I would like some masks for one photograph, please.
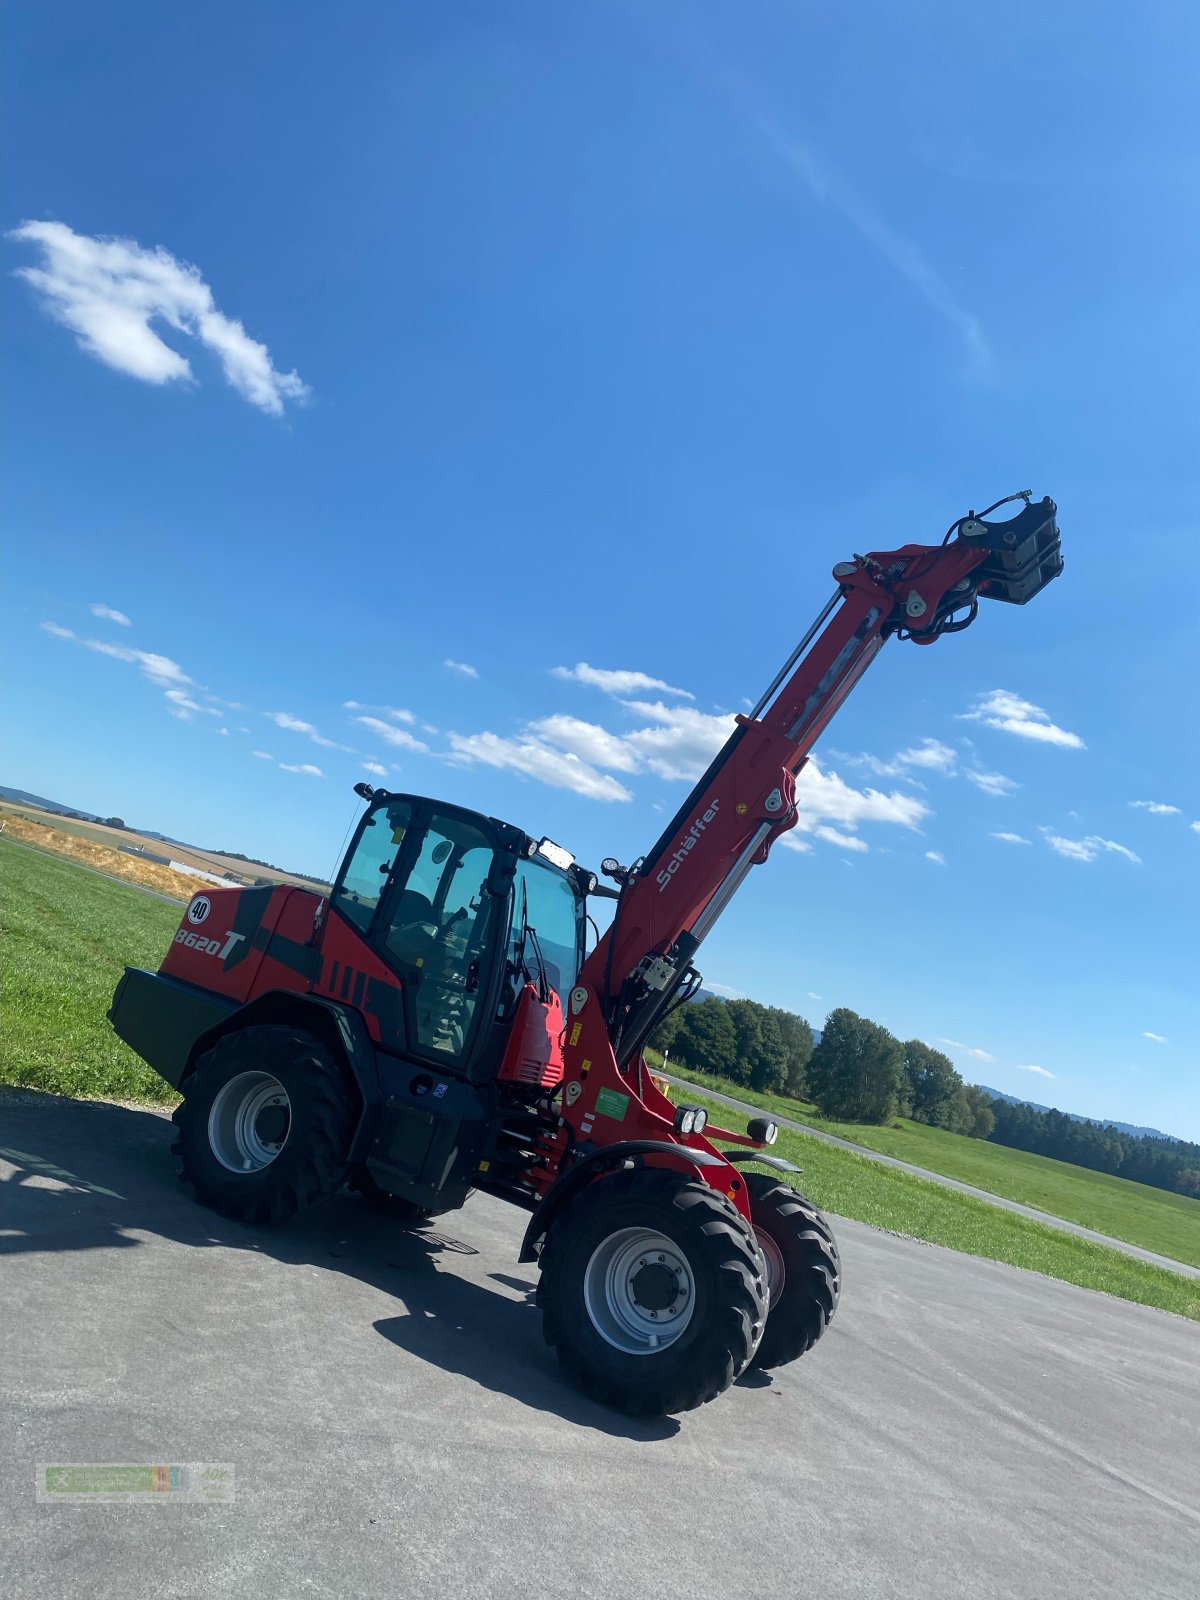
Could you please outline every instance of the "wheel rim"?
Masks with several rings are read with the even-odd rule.
[[[766,1262],[768,1295],[771,1301],[777,1301],[782,1294],[786,1283],[786,1269],[782,1254],[775,1240],[764,1230],[756,1226],[754,1231],[757,1242]]]
[[[286,1143],[291,1123],[290,1101],[283,1085],[271,1074],[259,1071],[240,1073],[224,1085],[215,1098],[208,1118],[208,1137],[213,1154],[222,1165],[232,1172],[243,1174],[261,1171],[276,1159]]]
[[[686,1256],[673,1240],[655,1231],[630,1227],[610,1235],[593,1252],[584,1274],[584,1301],[592,1325],[608,1344],[628,1355],[655,1355],[676,1342],[690,1324],[695,1304],[695,1280]]]

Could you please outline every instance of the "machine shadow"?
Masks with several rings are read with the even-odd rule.
[[[341,1195],[281,1228],[252,1227],[220,1216],[197,1204],[177,1176],[170,1121],[157,1113],[100,1102],[76,1101],[28,1090],[0,1090],[0,1160],[13,1169],[0,1180],[0,1259],[17,1254],[137,1248],[144,1233],[198,1248],[245,1249],[292,1266],[307,1264],[354,1278],[398,1300],[403,1311],[373,1323],[374,1331],[419,1359],[577,1426],[645,1442],[668,1439],[680,1431],[674,1418],[633,1419],[597,1406],[568,1385],[544,1340],[532,1298],[535,1274],[489,1273],[498,1290],[472,1281],[454,1271],[455,1262],[481,1253],[455,1236],[453,1215],[409,1227],[371,1213],[353,1196]]]

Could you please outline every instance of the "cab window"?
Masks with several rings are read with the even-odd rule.
[[[365,818],[353,849],[331,898],[333,906],[363,933],[367,932],[388,882],[388,876],[411,823],[412,809],[408,802],[397,800],[369,813]]]

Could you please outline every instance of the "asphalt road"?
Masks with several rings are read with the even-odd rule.
[[[199,1209],[175,1181],[166,1120],[149,1112],[10,1091],[0,1098],[0,1578],[6,1598],[381,1596],[475,1599],[710,1596],[1064,1600],[1194,1596],[1200,1541],[1200,1329],[1184,1320],[1020,1271],[841,1223],[847,1282],[838,1319],[811,1356],[680,1418],[636,1423],[596,1407],[563,1385],[529,1302],[535,1272],[514,1262],[521,1216],[485,1198],[414,1233],[368,1215],[348,1197],[281,1231],[250,1230]],[[37,1505],[36,1463],[231,1462],[236,1492],[231,1504]]]
[[[1135,1258],[1200,1280],[1200,1269],[1065,1219],[874,1150],[797,1121],[770,1112],[771,1118],[781,1126],[841,1147],[885,1165],[900,1169],[959,1192],[1022,1215],[1051,1227],[1110,1247]],[[761,1108],[666,1073],[656,1073],[684,1091],[689,1089],[749,1116],[765,1116]]]

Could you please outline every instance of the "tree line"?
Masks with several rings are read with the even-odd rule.
[[[966,1083],[948,1057],[919,1039],[902,1041],[879,1024],[844,1007],[830,1011],[816,1046],[811,1025],[797,1014],[744,999],[727,1001],[709,997],[677,1007],[659,1026],[650,1043],[683,1065],[756,1090],[813,1102],[822,1115],[835,1120],[882,1124],[899,1116],[1200,1198],[1200,1144],[1125,1134],[1113,1127],[1077,1120],[1057,1110],[1044,1111],[996,1099],[979,1086]]]

